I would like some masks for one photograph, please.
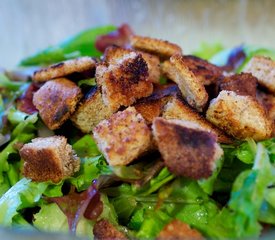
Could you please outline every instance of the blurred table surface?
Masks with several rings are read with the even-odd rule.
[[[269,0],[197,0],[83,0],[0,0],[0,66],[9,68],[16,65],[20,59],[41,49],[59,42],[69,36],[87,28],[111,23],[117,25],[124,23],[129,23],[136,33],[168,40],[180,44],[187,54],[198,47],[201,42],[221,42],[226,46],[233,46],[242,43],[257,44],[269,47],[274,46],[275,33],[274,29],[275,23],[275,1]]]

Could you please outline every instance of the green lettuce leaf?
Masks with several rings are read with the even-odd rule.
[[[101,155],[99,156],[87,158],[81,158],[81,160],[80,171],[73,177],[68,180],[68,181],[76,187],[78,191],[82,191],[88,188],[91,184],[94,179],[97,179],[100,173],[100,172],[97,166],[102,157]]]
[[[221,43],[208,43],[204,42],[200,45],[199,49],[192,53],[194,55],[201,58],[208,60],[212,58],[215,55],[224,49],[224,48]]]
[[[72,146],[78,156],[82,158],[85,157],[94,157],[100,155],[100,153],[94,140],[91,135],[87,134],[81,138],[76,142]]]
[[[19,181],[4,194],[0,199],[0,225],[11,226],[13,222],[13,218],[17,215],[19,210],[37,205],[43,193],[47,187],[47,183],[36,183],[31,181],[30,179],[23,178]]]
[[[89,29],[79,33],[76,35],[54,46],[49,47],[33,55],[22,60],[20,63],[21,66],[42,65],[45,65],[54,63],[68,59],[77,57],[82,56],[92,56],[97,57],[102,54],[95,48],[95,42],[97,37],[108,33],[115,30],[117,28],[110,25],[106,26]]]
[[[34,221],[33,223],[34,227],[41,231],[49,232],[53,232],[68,233],[69,230],[68,225],[67,219],[63,212],[60,209],[55,203],[50,203],[52,204],[43,204],[41,207],[40,211],[34,215]],[[88,220],[83,217],[81,217],[77,227],[76,234],[77,236],[88,237],[92,239],[93,235],[92,232],[93,222]]]

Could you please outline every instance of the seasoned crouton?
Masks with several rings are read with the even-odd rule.
[[[232,139],[219,129],[209,122],[203,117],[192,109],[186,104],[183,101],[183,100],[178,97],[174,97],[170,99],[168,103],[164,106],[163,111],[161,116],[166,119],[176,119],[194,122],[200,126],[204,129],[217,135],[218,139],[218,142],[225,143],[231,143]]]
[[[177,54],[172,56],[169,61],[165,61],[162,65],[162,70],[164,74],[170,79],[177,83],[181,91],[183,97],[187,102],[191,106],[199,111],[202,111],[206,104],[208,100],[208,95],[205,88],[203,84],[195,75],[189,67],[187,62],[182,55]]]
[[[142,116],[136,111],[134,107],[128,107],[126,110],[118,112],[112,115],[110,119],[101,121],[94,129],[93,134],[99,148],[102,153],[110,165],[114,166],[119,165],[127,165],[149,149],[151,144],[151,133]]]
[[[183,53],[181,47],[173,43],[171,43],[167,41],[162,40],[148,37],[144,37],[135,35],[130,38],[130,43],[133,48],[139,50],[153,54],[158,56],[162,59],[167,59],[173,55],[178,53],[179,54]]]
[[[258,83],[263,86],[267,89],[272,93],[275,94],[275,61],[269,58],[260,56],[254,56],[247,64],[244,69],[243,71],[245,72],[249,72],[250,73],[257,78],[258,78]]]
[[[240,74],[236,74],[227,76],[221,79],[220,80],[219,86],[221,90],[233,91],[237,93],[238,95],[242,95],[247,96],[245,95],[251,96],[255,98],[256,97],[257,79],[252,74],[248,73],[242,73]]]
[[[217,83],[217,81],[223,74],[223,72],[221,68],[207,61],[195,56],[189,55],[184,55],[183,58],[186,64],[190,70],[191,70],[198,80],[204,84],[202,85],[208,85]]]
[[[157,240],[202,240],[204,239],[202,235],[197,230],[193,229],[191,229],[189,225],[179,220],[175,219],[168,224],[167,224],[159,234],[157,238]]]
[[[263,108],[257,101],[257,100],[250,96],[242,96],[238,95],[234,92],[230,91],[221,91],[218,97],[212,100],[206,114],[207,119],[215,125],[224,130],[224,131],[238,139],[252,138],[255,140],[263,140],[269,138],[271,134],[272,129],[271,122],[267,117],[265,112]]]
[[[75,154],[71,146],[67,143],[67,139],[62,136],[50,136],[52,137],[38,138],[33,139],[31,143],[24,144],[24,145],[19,152],[21,157],[24,161],[24,167],[23,172],[24,176],[31,179],[35,181],[51,181],[56,183],[67,177],[71,176],[80,169],[80,160]]]
[[[214,169],[216,161],[220,158],[223,153],[222,149],[219,146],[216,141],[216,135],[204,130],[198,125],[192,122],[179,120],[166,120],[163,118],[155,118],[152,126],[154,139],[156,140],[158,148],[164,160],[165,164],[171,172],[178,176],[182,176],[197,179],[210,177]]]
[[[33,99],[33,103],[38,110],[41,118],[49,129],[54,130],[60,127],[70,116],[75,110],[76,106],[82,95],[80,88],[74,83],[64,78],[60,78],[46,82],[38,91],[34,93]]]
[[[160,61],[158,57],[144,52],[138,51],[135,52],[140,53],[147,64],[148,68],[148,80],[152,82],[153,83],[159,83],[160,75]],[[104,57],[103,60],[110,64],[116,64],[118,60],[119,60],[129,53],[133,52],[133,50],[127,49],[122,48],[114,46],[111,46],[106,49],[104,53]]]
[[[148,96],[152,93],[153,89],[152,83],[148,81],[148,68],[146,63],[140,54],[133,52],[129,53],[131,54],[126,55],[121,59],[115,65],[111,65],[107,66],[102,64],[97,67],[96,72],[96,80],[98,85],[101,86],[103,100],[105,105],[108,105],[112,111],[116,111],[122,106],[127,106],[131,105],[138,99]]]
[[[161,113],[164,105],[167,103],[170,98],[170,97],[175,96],[180,94],[180,92],[177,86],[175,85],[163,85],[165,86],[155,88],[153,94],[148,97],[138,100],[136,104],[134,104],[135,109],[141,114],[148,124],[151,124],[154,118],[160,116]]]
[[[140,113],[144,119],[145,119],[148,124],[151,124],[154,118],[160,116],[164,102],[162,99],[157,99],[159,100],[143,101],[138,103],[134,105],[134,106],[138,113]]]
[[[119,231],[116,227],[107,220],[105,219],[103,219],[97,222],[96,222],[93,228],[93,232],[95,239],[102,240],[126,240],[127,238],[123,233]]]
[[[268,94],[262,91],[258,90],[257,93],[257,99],[262,105],[265,108],[267,115],[272,122],[273,122],[272,133],[272,137],[275,137],[275,96],[271,95],[273,94]]]
[[[83,133],[88,133],[92,131],[93,129],[101,120],[109,118],[112,114],[113,113],[110,108],[106,105],[104,104],[101,93],[99,88],[96,87],[89,92],[82,101],[75,112],[72,116],[71,119],[75,126],[80,129]]]
[[[33,80],[39,82],[44,82],[52,79],[64,77],[73,73],[77,73],[89,70],[95,70],[96,64],[96,60],[90,57],[80,57],[82,58],[78,58],[69,60],[52,65],[46,68],[43,68],[35,72],[34,71]]]

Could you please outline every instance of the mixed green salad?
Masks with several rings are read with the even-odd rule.
[[[50,182],[35,182],[24,177],[21,173],[23,163],[18,152],[19,147],[38,136],[45,136],[50,134],[36,112],[27,113],[18,108],[18,101],[31,101],[27,97],[22,99],[31,85],[31,81],[24,77],[14,80],[15,71],[0,73],[0,126],[1,130],[0,139],[1,150],[0,155],[0,225],[7,227],[27,229],[31,231],[61,232],[89,238],[93,237],[93,225],[100,219],[106,219],[130,238],[144,239],[157,237],[164,226],[174,219],[181,220],[200,232],[207,238],[216,239],[228,239],[258,238],[273,230],[275,225],[275,138],[259,142],[249,139],[237,142],[231,145],[222,144],[224,155],[218,162],[218,166],[210,178],[197,181],[175,176],[152,155],[152,161],[141,161],[127,166],[113,167],[108,165],[90,135],[79,134],[77,129],[67,124],[55,133],[59,135],[65,135],[76,153],[81,159],[80,171],[73,176],[57,184]],[[41,66],[80,56],[93,56],[98,57],[102,54],[95,48],[95,42],[98,36],[116,30],[115,26],[106,26],[85,31],[55,46],[49,48],[20,62],[20,71],[24,72],[30,66]],[[253,55],[259,54],[275,58],[275,51],[267,49],[244,45],[230,49],[224,49],[220,44],[204,45],[193,54],[221,66],[227,65],[238,72]]]

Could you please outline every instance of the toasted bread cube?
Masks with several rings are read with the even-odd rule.
[[[140,53],[147,64],[148,68],[148,80],[152,82],[153,83],[159,83],[160,75],[160,61],[158,57],[144,52],[138,51],[135,52]],[[116,64],[118,60],[122,59],[124,56],[134,51],[133,50],[127,49],[126,49],[114,46],[111,46],[106,49],[104,53],[104,61],[108,62],[110,64]]]
[[[262,105],[266,111],[267,115],[272,122],[273,122],[272,133],[272,137],[275,137],[275,96],[274,96],[271,94],[266,93],[262,91],[258,90],[257,93],[257,99]]]
[[[257,79],[252,74],[248,73],[240,73],[242,74],[238,74],[230,75],[220,79],[220,81],[219,86],[221,90],[232,91],[236,92],[238,95],[242,95],[247,96],[245,95],[251,96],[255,98],[256,97]]]
[[[90,57],[82,57],[78,58],[64,61],[39,70],[35,72],[34,73],[33,77],[33,81],[42,82],[43,82],[57,78],[59,78],[64,77],[73,73],[77,73],[86,71],[91,70],[91,71],[95,70],[96,66],[96,60]]]
[[[200,232],[199,232],[195,229],[191,229],[189,225],[179,220],[175,219],[173,220],[165,226],[159,234],[157,238],[157,240],[171,240],[180,239],[185,240],[183,239],[190,240],[202,240],[204,239]]]
[[[74,83],[64,78],[60,78],[46,82],[33,96],[33,103],[38,110],[41,118],[49,129],[54,130],[60,127],[70,116],[75,110],[76,106],[82,95],[80,88]]]
[[[155,118],[152,126],[154,139],[156,140],[158,148],[164,160],[165,164],[172,173],[178,176],[182,176],[194,179],[206,178],[210,177],[216,165],[216,161],[222,156],[223,152],[216,141],[217,137],[214,134],[204,130],[198,125],[192,122],[179,120],[167,120],[163,118]]]
[[[112,111],[116,111],[122,106],[126,107],[131,105],[138,99],[149,96],[153,92],[153,87],[152,83],[148,79],[148,68],[146,63],[140,54],[133,52],[129,53],[131,54],[126,55],[121,59],[114,65],[99,65],[96,70],[96,80],[98,85],[101,86],[103,100],[105,105],[108,105]]]
[[[145,120],[147,124],[151,124],[154,118],[160,116],[164,102],[160,99],[158,100],[146,101],[140,102],[134,105],[134,106],[138,113],[140,113]]]
[[[217,135],[218,139],[218,142],[225,143],[231,143],[232,139],[219,129],[209,122],[202,116],[198,113],[193,110],[178,97],[172,97],[169,102],[164,106],[163,111],[161,116],[166,119],[170,120],[171,119],[175,119],[189,121],[193,122],[197,124],[202,128]]]
[[[206,114],[206,118],[215,125],[222,129],[227,133],[238,139],[252,138],[257,141],[266,139],[271,136],[272,127],[271,121],[267,117],[265,111],[261,105],[257,101],[257,100],[250,96],[244,96],[238,95],[234,92],[230,91],[221,91],[217,98],[212,100]]]
[[[157,87],[155,88],[153,94],[148,97],[138,100],[136,104],[134,104],[135,109],[141,114],[148,124],[152,124],[153,119],[161,115],[164,106],[172,96],[175,96],[181,93],[176,85],[163,85],[165,86]]]
[[[263,86],[267,89],[272,93],[275,94],[275,61],[269,58],[260,56],[254,56],[247,64],[244,69],[243,71],[246,72],[250,73],[258,79],[258,83]]]
[[[71,120],[77,128],[79,128],[83,133],[87,133],[91,132],[96,125],[102,120],[109,118],[113,113],[110,108],[106,105],[104,104],[101,93],[99,88],[95,88],[90,92],[88,93],[82,101],[73,115],[72,114]]]
[[[38,138],[33,139],[31,143],[24,144],[24,145],[19,152],[21,157],[24,161],[24,167],[23,172],[24,176],[38,182],[49,181],[56,183],[67,177],[69,177],[79,170],[80,166],[80,160],[75,154],[71,146],[67,143],[67,139],[62,136],[50,136],[52,137]]]
[[[223,70],[219,67],[205,60],[195,56],[189,55],[184,55],[183,58],[186,64],[190,70],[191,70],[198,80],[205,85],[216,84],[219,79],[219,78],[223,76]]]
[[[95,239],[101,240],[99,239],[106,240],[124,240],[129,239],[112,224],[107,220],[105,219],[99,220],[101,221],[96,222],[93,228],[93,232]]]
[[[130,42],[131,46],[135,49],[153,54],[158,56],[163,59],[167,59],[173,55],[178,53],[179,54],[183,53],[181,47],[173,43],[171,43],[167,41],[162,40],[148,37],[144,37],[135,35],[130,38]]]
[[[172,56],[169,61],[165,61],[162,66],[162,70],[165,75],[170,79],[176,83],[177,83],[181,91],[183,97],[187,102],[190,106],[198,110],[198,111],[202,111],[206,104],[208,100],[208,95],[205,88],[203,84],[195,75],[189,67],[183,56],[178,54]]]
[[[159,57],[156,56],[148,53],[143,52],[139,52],[142,56],[145,61],[146,61],[148,68],[149,73],[148,80],[152,82],[153,83],[159,83],[160,81],[161,72],[160,69],[160,61]]]
[[[126,110],[118,112],[112,115],[110,119],[101,121],[94,129],[93,134],[99,148],[109,164],[113,166],[122,165],[126,165],[130,163],[141,155],[148,151],[150,147],[151,143],[151,132],[142,116],[136,111],[134,107],[128,107]]]

